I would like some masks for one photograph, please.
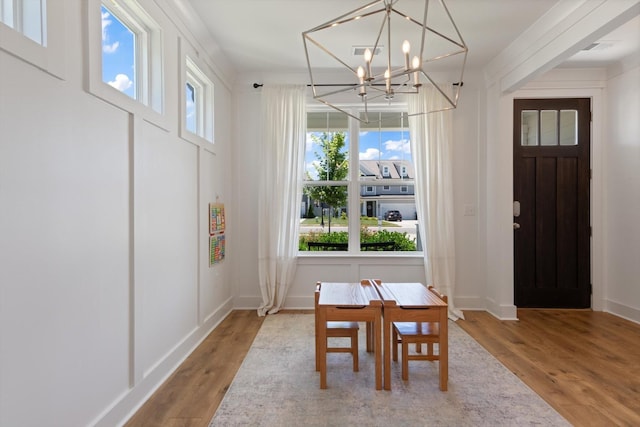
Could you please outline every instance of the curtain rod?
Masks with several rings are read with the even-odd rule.
[[[338,87],[343,86],[347,87],[350,86],[355,87],[359,85],[355,83],[348,84],[344,83],[336,83],[334,84],[316,84],[313,86],[324,87]],[[255,83],[253,83],[253,88],[256,89],[263,86],[263,84]],[[451,83],[455,86],[463,86],[463,82],[454,82],[456,83]],[[374,84],[373,86],[386,86],[386,84],[382,83],[378,84]],[[308,87],[312,87],[311,83],[306,85]]]

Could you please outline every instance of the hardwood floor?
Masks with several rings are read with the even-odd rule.
[[[518,310],[519,321],[500,321],[486,312],[465,311],[466,320],[456,322],[571,423],[577,426],[640,426],[640,325],[606,313],[583,310]],[[264,319],[257,316],[255,310],[233,311],[210,335],[129,421],[127,427],[151,426],[174,427],[206,427],[230,384]]]
[[[256,310],[242,310],[232,312],[198,347],[136,413],[125,425],[129,427],[206,427],[209,423],[241,364],[265,318],[257,316]]]
[[[606,313],[583,310],[545,310],[523,309],[518,311],[518,321],[500,321],[486,312],[465,312],[466,320],[456,322],[499,360],[570,422],[577,426],[640,426],[640,325]]]

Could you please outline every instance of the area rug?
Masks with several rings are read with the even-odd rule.
[[[314,316],[310,314],[285,314],[279,313],[266,318],[248,353],[211,422],[210,427],[223,426],[470,426],[566,426],[570,425],[549,405],[453,322],[449,322],[449,380],[447,392],[439,391],[438,362],[409,361],[409,381],[402,381],[400,362],[392,362],[392,391],[375,390],[374,357],[365,351],[364,324],[360,332],[360,371],[353,373],[351,355],[344,353],[331,353],[327,355],[327,390],[319,389],[319,373],[315,371],[314,334]]]

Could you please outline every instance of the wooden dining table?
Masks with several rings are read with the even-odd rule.
[[[382,324],[381,320],[382,308],[382,301],[373,283],[367,280],[356,283],[343,283],[321,282],[320,292],[316,315],[317,325],[324,325],[328,321],[346,321],[367,322],[367,351],[373,350],[375,359],[375,378],[376,390],[382,390],[382,341],[381,336]],[[327,342],[326,327],[318,327],[316,337],[316,350],[319,356],[320,388],[323,389],[327,388],[327,373],[326,354]]]
[[[439,384],[442,391],[447,391],[448,377],[448,305],[421,283],[390,283],[371,280],[372,285],[375,286],[382,300],[383,308],[383,319],[384,389],[391,390],[391,364],[392,322],[439,322]]]

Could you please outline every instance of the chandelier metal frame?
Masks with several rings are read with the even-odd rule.
[[[399,94],[411,96],[419,93],[422,86],[428,84],[433,85],[442,100],[435,108],[411,114],[417,115],[456,108],[468,52],[468,48],[461,35],[443,0],[425,0],[423,16],[418,20],[398,10],[396,6],[401,0],[376,0],[361,7],[348,12],[302,33],[305,53],[313,96],[315,100],[364,122],[369,122],[368,114],[369,102],[381,98],[390,103]],[[332,52],[316,37],[321,31],[325,34],[335,28],[366,19],[371,20],[383,16],[373,44],[365,50],[362,65],[348,64],[347,60]],[[392,17],[399,17],[406,21],[410,27],[421,33],[418,37],[420,41],[419,54],[411,60],[409,54],[409,43],[406,39],[402,46],[405,63],[401,66],[392,66]],[[319,72],[313,67],[309,52],[312,47],[319,49],[320,53],[325,54],[347,69],[354,82],[337,84],[318,84],[313,76]],[[442,88],[442,84],[435,81],[430,70],[435,62],[445,60],[457,55],[463,55],[459,76],[456,87],[452,94]],[[330,100],[332,96],[355,91],[364,106],[364,117],[357,117]],[[447,34],[428,25],[430,2],[439,2],[441,9],[450,22],[451,34]],[[452,47],[450,51],[440,52],[430,54],[427,47],[428,37]],[[385,39],[387,48],[384,56],[374,53],[383,49]]]

